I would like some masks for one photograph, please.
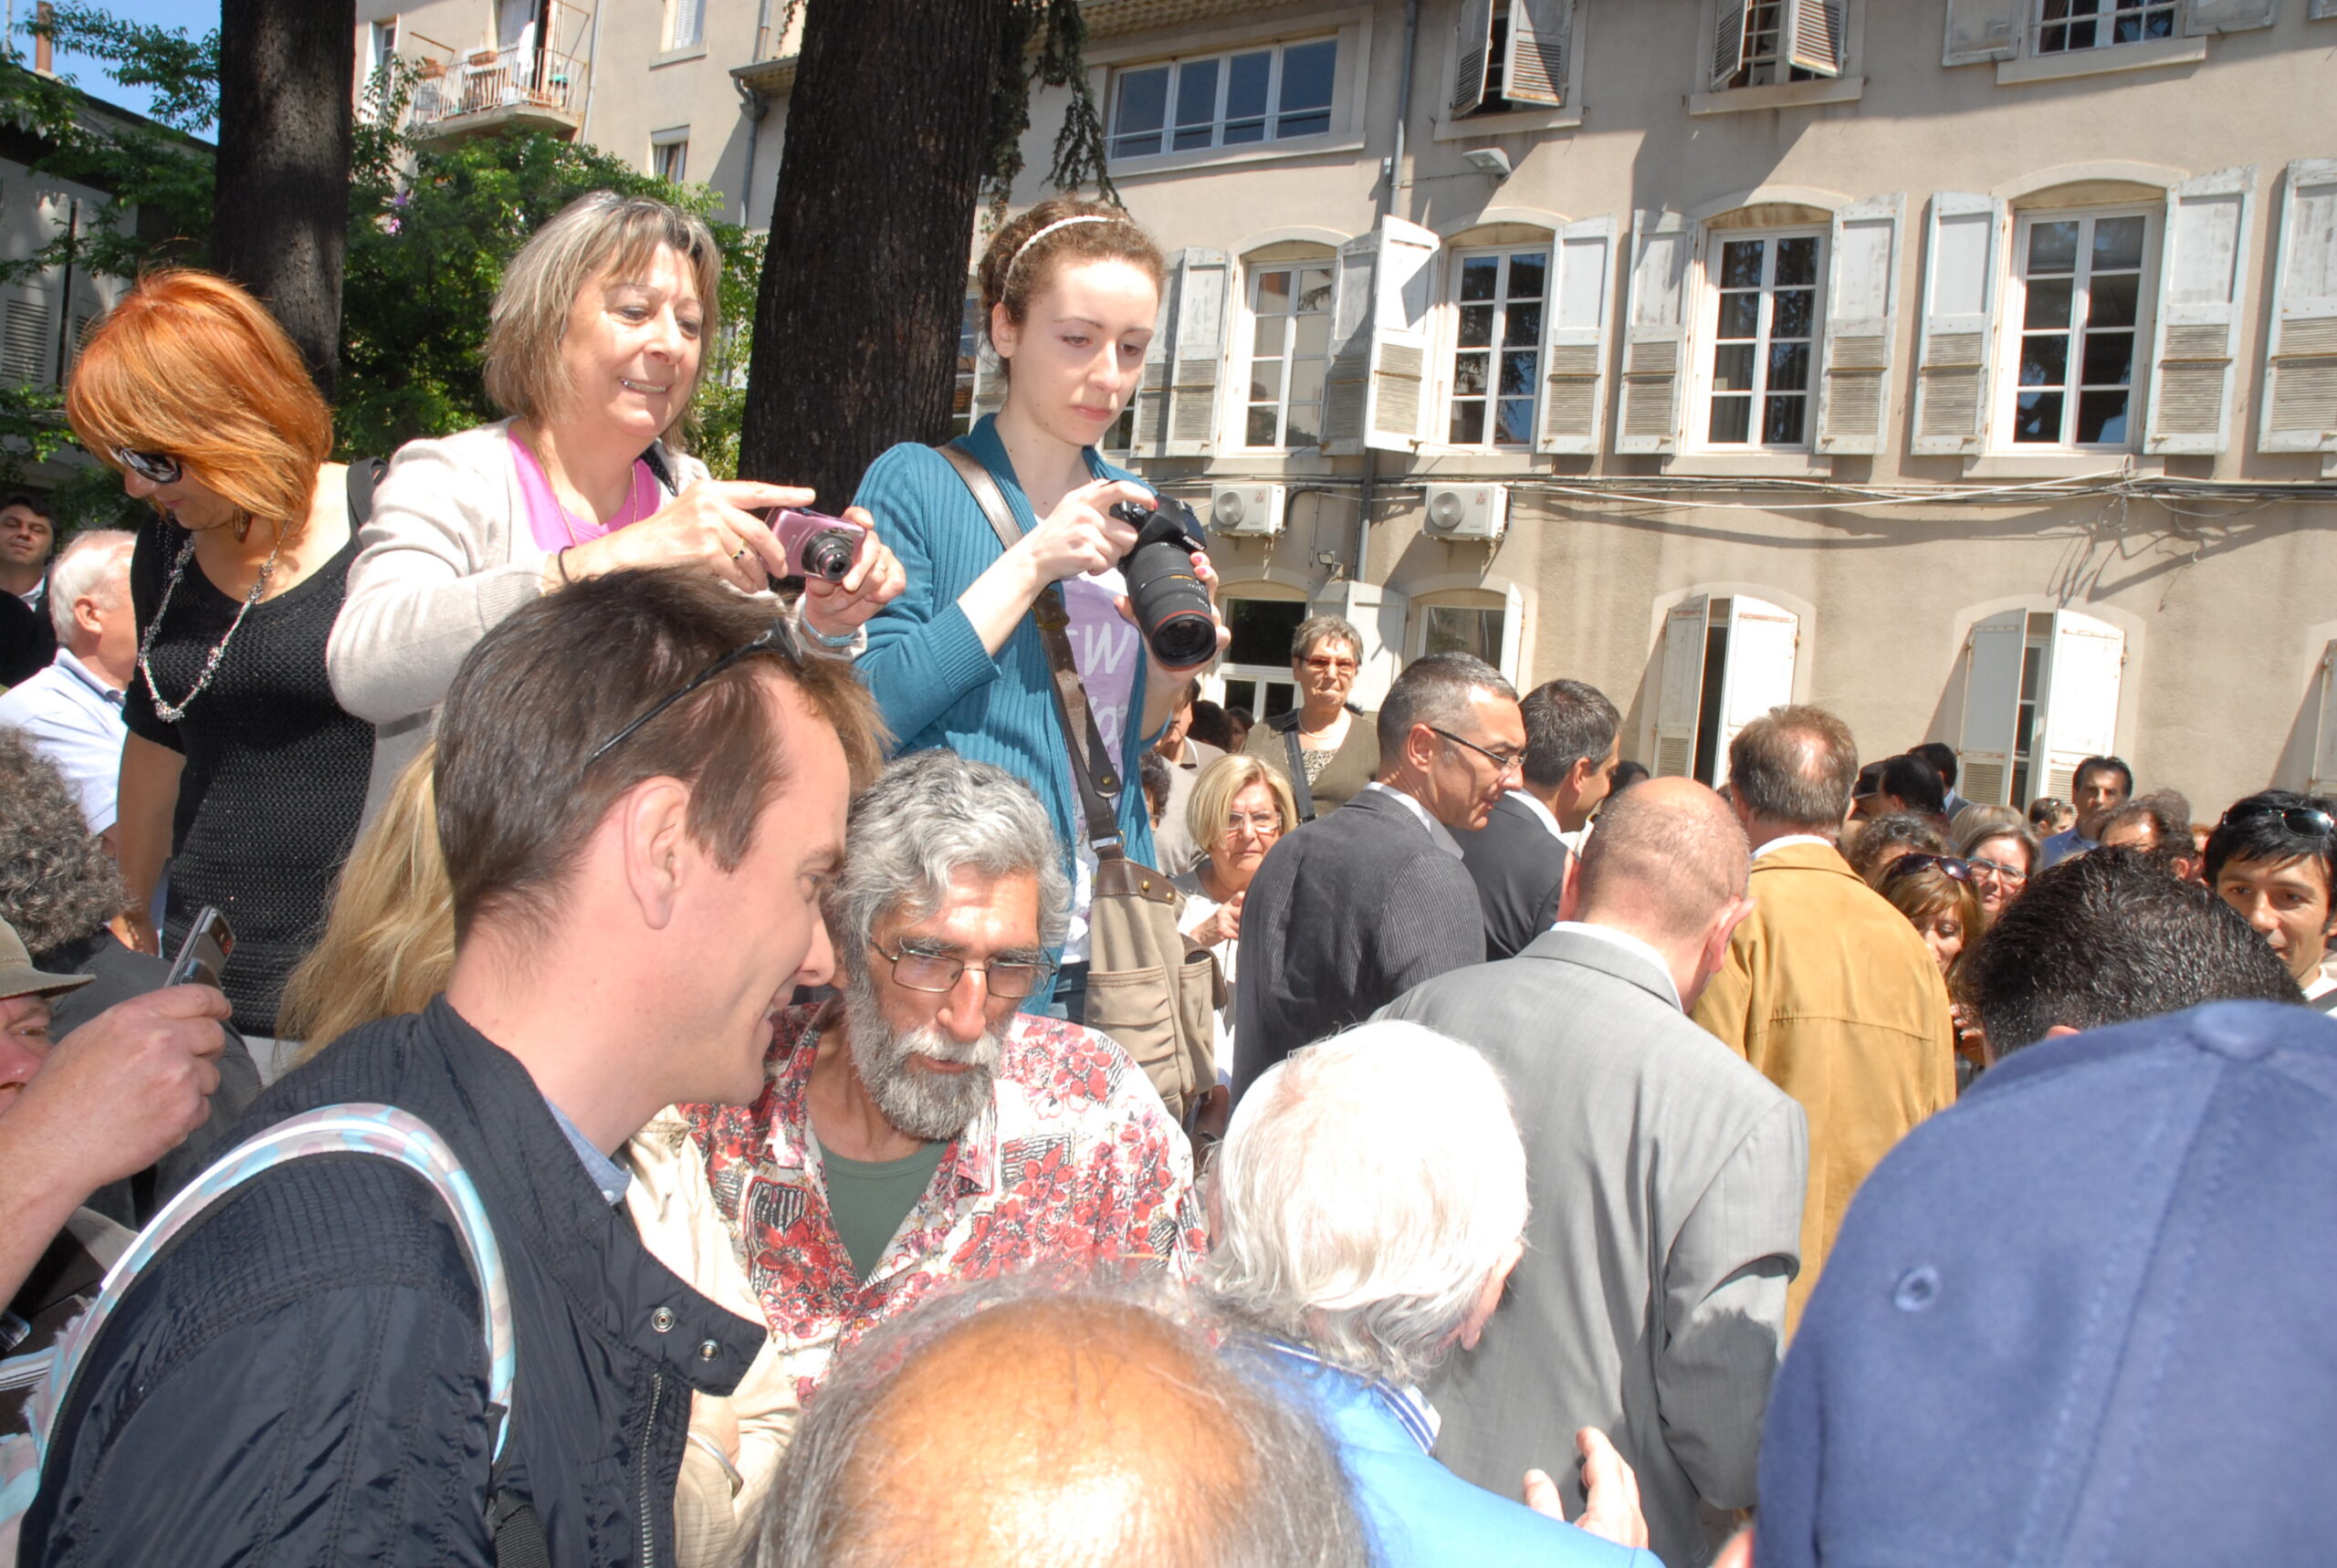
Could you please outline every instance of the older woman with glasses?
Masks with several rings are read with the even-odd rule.
[[[1210,949],[1225,979],[1225,1003],[1217,1013],[1216,1059],[1222,1068],[1231,1062],[1241,911],[1252,878],[1273,847],[1297,821],[1291,783],[1271,764],[1243,754],[1212,760],[1198,776],[1189,799],[1189,826],[1192,839],[1205,849],[1205,859],[1192,870],[1171,878],[1173,885],[1186,897],[1179,925],[1189,939]]]
[[[1362,636],[1353,624],[1336,615],[1318,615],[1303,622],[1293,636],[1292,664],[1300,701],[1294,710],[1269,716],[1252,730],[1243,747],[1244,754],[1274,763],[1289,780],[1298,807],[1292,823],[1309,821],[1347,802],[1374,779],[1379,761],[1375,716],[1347,701],[1360,668]]]
[[[2028,879],[2038,868],[2040,843],[2022,814],[2010,807],[1972,806],[1957,813],[1954,827],[1963,857],[1969,862],[1984,915],[1993,920],[2004,906],[2025,889]]]

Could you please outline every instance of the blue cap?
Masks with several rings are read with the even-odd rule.
[[[2304,1007],[2220,1001],[2171,1016],[2038,1043],[1989,1071],[1958,1106],[1917,1128],[1874,1170],[1850,1207],[1775,1386],[1759,1460],[1758,1568],[1815,1563],[2104,1564],[2301,1563],[2337,1554],[2337,1021]]]

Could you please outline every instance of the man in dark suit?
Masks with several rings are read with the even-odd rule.
[[[1567,860],[1595,809],[1606,797],[1618,759],[1619,713],[1605,695],[1586,683],[1561,679],[1535,687],[1519,704],[1527,738],[1521,787],[1506,792],[1483,828],[1454,832],[1482,901],[1488,959],[1511,957],[1555,922]]]
[[[1284,836],[1269,853],[1249,887],[1242,921],[1233,1079],[1234,1095],[1290,1051],[1356,1022],[1424,979],[1483,959],[1483,925],[1476,886],[1463,865],[1452,830],[1481,828],[1518,772],[1526,737],[1514,690],[1491,665],[1458,653],[1430,655],[1410,665],[1394,683],[1378,715],[1378,776],[1345,806]]]
[[[1682,1012],[1726,958],[1734,928],[1750,911],[1746,838],[1723,801],[1696,781],[1663,778],[1640,784],[1611,802],[1573,867],[1561,922],[1513,959],[1441,977],[1404,995],[1378,1016],[1418,1022],[1476,1046],[1503,1075],[1526,1140],[1531,1202],[1525,1255],[1473,1354],[1447,1360],[1428,1389],[1442,1417],[1437,1457],[1477,1485],[1509,1490],[1585,1426],[1606,1430],[1636,1473],[1653,1551],[1675,1568],[1709,1562],[1733,1511],[1753,1504],[1761,1420],[1784,1341],[1787,1285],[1797,1266],[1808,1158],[1807,1118],[1798,1104]],[[1558,1471],[1570,1516],[1582,1506],[1581,1481],[1571,1466]]]

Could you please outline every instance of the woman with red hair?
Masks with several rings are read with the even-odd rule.
[[[325,649],[355,553],[346,466],[328,462],[334,440],[330,414],[291,340],[261,306],[234,284],[202,272],[172,268],[145,276],[104,319],[84,345],[67,392],[66,415],[85,448],[122,474],[127,495],[152,505],[132,555],[131,589],[140,637],[138,664],[127,696],[116,849],[129,895],[128,924],[146,952],[159,947],[147,911],[167,861],[170,875],[162,939],[174,947],[203,906],[217,906],[237,938],[222,985],[264,1071],[270,1069],[281,985],[320,927],[335,875],[354,838],[372,758],[373,727],[340,707],[326,679]]]

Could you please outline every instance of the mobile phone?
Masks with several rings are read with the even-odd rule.
[[[840,581],[851,571],[865,531],[859,524],[812,511],[791,508],[774,508],[766,518],[787,558],[784,576]]]
[[[226,918],[215,907],[206,905],[200,910],[179,950],[164,982],[165,987],[194,982],[218,988],[222,970],[236,942]]]

